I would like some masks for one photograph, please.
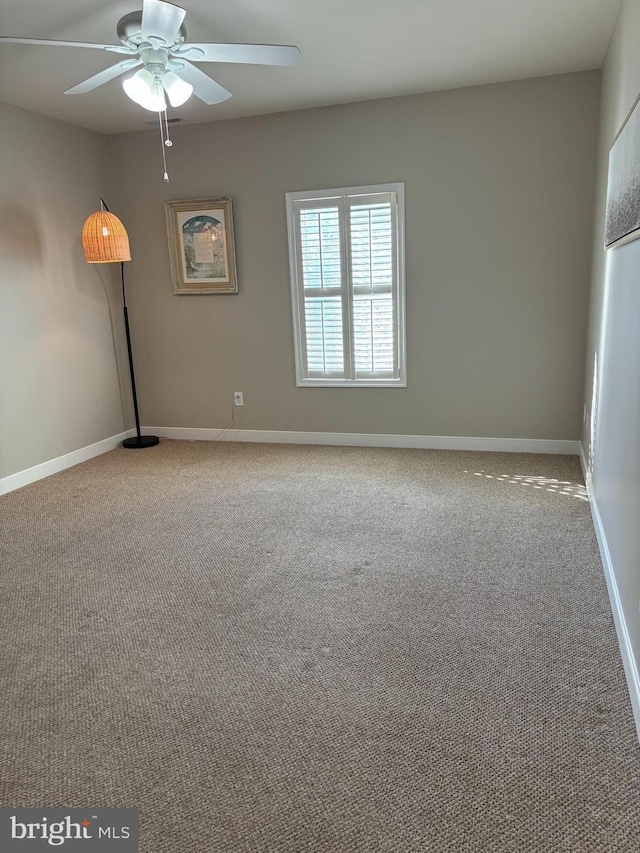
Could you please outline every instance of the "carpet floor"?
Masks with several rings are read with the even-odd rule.
[[[603,575],[578,461],[570,457],[410,450],[163,441],[156,448],[135,452],[119,449],[0,498],[0,643],[0,806],[119,806],[140,808],[142,853],[391,853],[413,851],[436,853],[636,853],[640,848],[640,755]]]

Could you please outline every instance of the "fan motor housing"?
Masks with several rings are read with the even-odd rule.
[[[141,44],[148,40],[142,36],[142,12],[138,11],[127,14],[118,21],[116,29],[117,35],[120,41],[125,45],[136,48]],[[187,32],[186,27],[182,24],[174,41],[172,46],[178,46],[186,41],[187,37]]]

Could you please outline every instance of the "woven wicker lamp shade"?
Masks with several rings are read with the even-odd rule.
[[[105,263],[122,262],[131,260],[128,235],[121,221],[113,214],[105,210],[99,210],[88,217],[83,227],[82,236],[83,246],[87,263]]]

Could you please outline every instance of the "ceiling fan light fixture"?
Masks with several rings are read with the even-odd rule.
[[[189,98],[193,92],[193,86],[189,83],[181,79],[178,75],[171,71],[167,71],[162,78],[162,84],[168,96],[171,106],[178,107],[185,103]]]
[[[219,104],[231,97],[231,93],[193,63],[230,63],[287,66],[297,65],[301,54],[297,47],[290,45],[223,43],[188,43],[184,20],[187,11],[169,0],[142,0],[142,9],[124,15],[118,22],[116,29],[120,45],[7,36],[0,35],[0,47],[5,43],[59,46],[96,49],[121,54],[126,58],[67,89],[65,95],[85,94],[118,78],[122,79],[123,91],[134,103],[157,115],[164,169],[163,176],[165,181],[169,180],[164,149],[172,147],[167,116],[167,99],[172,107],[180,107],[193,95],[208,106]],[[112,239],[111,225],[103,222],[98,236],[103,240]],[[140,70],[123,79],[137,68]]]
[[[124,80],[122,85],[125,92],[129,98],[147,110],[154,112],[160,112],[166,110],[166,103],[162,86],[147,69],[141,69],[131,77]]]
[[[122,85],[125,92],[130,99],[139,104],[144,97],[148,94],[153,83],[153,76],[145,69],[141,69],[129,78],[123,80]]]
[[[147,110],[155,112],[162,112],[166,110],[166,102],[162,86],[159,81],[154,81],[148,96],[146,96],[144,100],[140,101],[140,105]]]

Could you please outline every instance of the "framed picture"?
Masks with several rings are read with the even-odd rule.
[[[221,294],[238,293],[232,210],[232,201],[229,197],[165,202],[171,271],[174,294]]]
[[[605,248],[618,246],[640,237],[640,119],[639,96],[610,148],[608,175],[605,234]]]

